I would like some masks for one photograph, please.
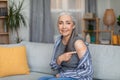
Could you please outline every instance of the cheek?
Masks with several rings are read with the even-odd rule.
[[[58,29],[59,33],[62,33],[62,30],[61,32],[62,28],[63,27],[58,26]]]
[[[71,25],[72,26],[68,26],[68,28],[71,32],[73,30],[73,26]]]
[[[58,30],[61,30],[63,28],[60,26],[58,26]]]

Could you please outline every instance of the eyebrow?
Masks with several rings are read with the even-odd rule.
[[[72,21],[64,21],[67,22],[74,22]],[[65,22],[61,20],[62,21],[57,21],[60,22]]]

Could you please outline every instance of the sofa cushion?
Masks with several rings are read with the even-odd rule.
[[[0,77],[9,76],[9,75],[24,74],[28,74],[29,72],[29,70],[27,62],[26,54],[26,50],[25,46],[10,46],[12,47],[8,46],[0,46]]]
[[[27,55],[28,59],[29,63],[28,61],[30,68],[30,70],[33,71],[47,73],[54,74],[55,72],[51,70],[51,68],[49,64],[50,64],[51,59],[53,51],[53,44],[45,43],[43,43],[29,42],[24,41],[20,44],[24,44],[26,46],[27,50]]]
[[[51,75],[42,73],[32,72],[30,74],[26,75],[17,75],[6,77],[0,78],[0,80],[37,80],[41,77],[46,76],[53,76]]]

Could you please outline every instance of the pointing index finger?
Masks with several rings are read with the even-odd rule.
[[[75,51],[70,52],[73,54],[74,54],[77,52]]]

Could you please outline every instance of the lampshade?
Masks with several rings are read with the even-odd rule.
[[[106,9],[104,14],[103,21],[106,26],[113,26],[115,24],[116,20],[115,14],[113,9]]]

